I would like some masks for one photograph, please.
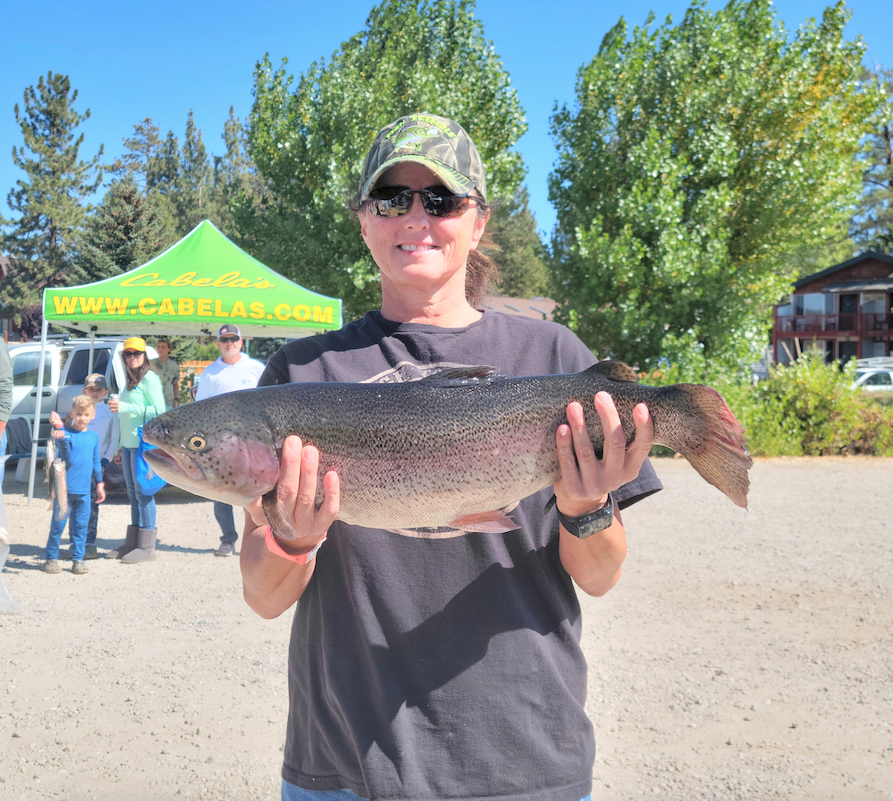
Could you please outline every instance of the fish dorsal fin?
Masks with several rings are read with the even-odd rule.
[[[442,370],[420,379],[420,383],[442,388],[482,385],[490,383],[494,380],[506,377],[498,372],[496,368],[487,366],[471,366],[467,367],[450,368]]]
[[[624,382],[638,383],[638,377],[635,370],[622,361],[612,360],[600,361],[585,372],[597,373],[608,380]]]

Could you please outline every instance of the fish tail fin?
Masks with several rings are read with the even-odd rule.
[[[702,385],[683,384],[665,388],[668,394],[673,396],[671,405],[676,413],[662,424],[655,418],[655,442],[671,448],[687,459],[702,477],[721,491],[738,506],[746,508],[749,485],[748,469],[754,465],[746,447],[744,430],[721,395],[715,389]]]

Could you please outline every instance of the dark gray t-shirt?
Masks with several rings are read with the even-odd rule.
[[[590,793],[594,750],[593,729],[584,711],[587,667],[580,648],[581,619],[574,588],[558,557],[558,525],[554,511],[543,515],[550,489],[524,499],[511,514],[521,528],[502,535],[471,533],[447,539],[422,539],[335,522],[318,556],[314,575],[296,607],[289,656],[290,708],[282,777],[307,790],[347,789],[369,799],[503,799],[514,801],[574,801]],[[488,365],[513,376],[580,372],[595,362],[589,350],[567,329],[557,324],[490,312],[465,329],[390,322],[376,311],[336,332],[289,343],[270,360],[260,386],[300,381],[388,382],[413,380],[452,366]],[[614,494],[622,508],[661,488],[648,462],[637,479]]]

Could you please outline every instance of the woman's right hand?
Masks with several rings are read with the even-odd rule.
[[[289,436],[283,444],[278,486],[278,512],[282,519],[281,529],[290,526],[296,537],[289,540],[276,537],[277,542],[286,552],[301,553],[308,551],[323,538],[340,510],[340,480],[336,471],[329,471],[323,478],[324,496],[321,506],[316,508],[316,494],[319,466],[319,451],[312,445],[304,446],[300,438],[296,436]],[[256,528],[270,525],[275,536],[277,527],[269,522],[260,498],[245,509]]]
[[[122,454],[120,450],[114,455],[113,459],[114,463],[118,465],[121,465],[123,461]]]
[[[119,400],[117,397],[113,397],[108,400],[108,406],[109,410],[113,413],[119,413]]]

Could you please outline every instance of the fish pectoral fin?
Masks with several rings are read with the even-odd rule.
[[[442,370],[420,379],[419,383],[435,387],[444,388],[485,385],[495,380],[506,377],[493,367],[485,366],[471,366],[467,367],[451,368]]]
[[[605,378],[612,381],[638,383],[638,377],[634,369],[621,361],[613,360],[606,360],[597,363],[585,371],[587,373],[596,373]]]
[[[285,540],[290,540],[295,539],[297,535],[287,517],[284,506],[280,501],[278,497],[278,488],[274,486],[274,488],[262,496],[262,507],[272,529],[277,536]]]
[[[500,534],[519,529],[519,525],[510,517],[501,510],[471,514],[463,516],[451,522],[451,526],[462,531],[469,532]]]

